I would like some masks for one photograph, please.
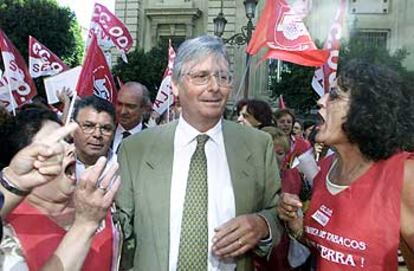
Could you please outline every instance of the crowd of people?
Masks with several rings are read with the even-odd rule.
[[[127,82],[120,87],[116,105],[93,95],[76,101],[69,125],[63,126],[65,115],[60,116],[43,104],[34,103],[23,106],[14,117],[0,106],[1,165],[0,182],[0,214],[3,221],[0,248],[0,270],[201,270],[218,271],[323,270],[398,270],[397,252],[400,248],[410,269],[413,260],[414,242],[414,94],[412,89],[391,69],[355,59],[341,66],[334,86],[318,102],[320,120],[301,120],[288,108],[273,110],[267,102],[255,99],[243,99],[236,104],[236,119],[228,120],[223,117],[233,83],[228,52],[220,38],[201,36],[184,41],[177,52],[172,75],[172,90],[177,99],[171,111],[175,114],[152,119],[150,112],[150,96],[147,88],[139,82]],[[71,100],[63,94],[61,100],[67,103]]]

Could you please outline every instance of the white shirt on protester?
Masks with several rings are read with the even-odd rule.
[[[117,163],[117,155],[113,150],[109,149],[108,151],[107,162],[103,172],[102,172],[101,176],[105,176],[106,172],[107,172],[110,165],[114,163]],[[87,168],[87,167],[83,162],[78,159],[76,159],[76,168],[75,170],[76,174],[76,178],[78,182],[81,175]]]
[[[131,133],[131,135],[135,134],[141,131],[143,126],[141,121],[138,125],[133,128],[129,130],[127,130],[124,128],[119,124],[118,124],[116,129],[112,146],[112,150],[115,152],[117,151],[119,146],[122,141],[123,137],[123,132],[127,131]]]
[[[220,120],[216,126],[204,133],[210,137],[205,146],[205,151],[207,159],[208,193],[208,271],[234,271],[236,266],[235,261],[221,261],[211,253],[212,239],[215,233],[214,229],[231,219],[235,217],[235,201],[233,188],[224,143],[222,129],[222,123]],[[176,129],[174,140],[174,155],[170,197],[170,238],[169,261],[169,271],[175,271],[177,266],[182,218],[190,160],[196,148],[196,137],[200,132],[187,123],[181,116]]]

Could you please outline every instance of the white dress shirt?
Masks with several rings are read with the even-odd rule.
[[[115,152],[117,152],[119,146],[123,139],[123,132],[127,131],[130,132],[131,135],[135,134],[141,131],[143,126],[141,121],[138,125],[133,128],[129,130],[127,130],[124,128],[119,124],[118,124],[116,129],[112,146],[112,150]]]
[[[105,176],[109,168],[109,166],[115,163],[117,163],[117,154],[110,149],[108,151],[107,161],[104,170],[101,175],[101,176]],[[87,167],[83,162],[78,159],[76,159],[76,164],[75,171],[76,179],[78,182],[81,175],[87,168]],[[111,185],[113,180],[112,179],[110,184]]]
[[[204,133],[210,137],[205,146],[205,151],[207,159],[208,203],[208,246],[209,250],[208,254],[208,271],[234,271],[236,266],[235,261],[221,261],[211,253],[212,239],[215,233],[214,229],[231,219],[235,217],[235,201],[233,188],[228,164],[225,149],[222,130],[222,124],[220,120],[216,126]],[[170,238],[169,261],[169,271],[175,271],[177,266],[182,218],[190,160],[196,148],[196,135],[202,134],[190,125],[180,116],[176,130],[174,140],[174,154],[172,178],[171,182],[170,211]]]

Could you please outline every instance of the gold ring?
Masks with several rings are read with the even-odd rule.
[[[240,240],[242,239],[238,239],[238,243],[241,248],[243,245],[244,245],[242,241]]]
[[[97,188],[103,192],[106,193],[107,190],[108,189],[100,185],[98,185]]]

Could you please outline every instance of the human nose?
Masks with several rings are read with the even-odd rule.
[[[121,109],[121,114],[123,114],[127,113],[127,108],[124,106],[122,106]]]
[[[74,156],[75,154],[75,146],[72,142],[71,144],[68,144],[66,148],[67,156]]]
[[[104,134],[103,133],[102,127],[98,126],[95,126],[92,134],[94,136],[100,137]]]
[[[240,114],[237,119],[237,120],[239,123],[243,123],[244,117],[243,119],[243,115]]]
[[[212,91],[218,91],[220,87],[219,82],[218,76],[214,75],[215,74],[210,74],[209,79],[209,90]]]
[[[325,93],[317,102],[317,106],[320,108],[325,107],[329,96],[329,93]]]

